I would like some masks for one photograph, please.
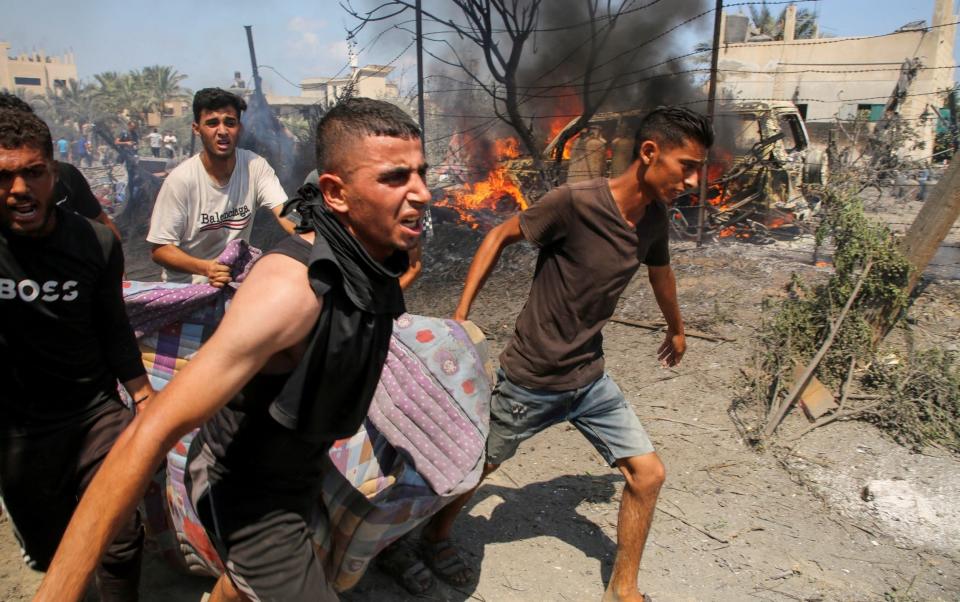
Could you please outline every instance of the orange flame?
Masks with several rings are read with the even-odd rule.
[[[465,184],[462,190],[451,191],[445,198],[438,200],[433,204],[454,209],[459,215],[461,220],[469,224],[474,229],[478,229],[480,225],[476,218],[475,211],[488,210],[498,213],[526,209],[528,204],[520,189],[509,173],[506,167],[499,164],[500,161],[520,157],[519,141],[513,136],[494,140],[494,151],[498,164],[489,172],[484,180]]]
[[[547,135],[544,144],[548,144],[554,140],[571,120],[583,113],[583,107],[579,96],[573,88],[561,88],[562,95],[557,96],[558,101],[555,107],[555,116],[549,118],[547,125]],[[579,135],[579,134],[568,140],[564,148],[563,159],[570,159],[570,148]]]

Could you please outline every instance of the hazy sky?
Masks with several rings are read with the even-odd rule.
[[[53,56],[71,50],[75,53],[80,79],[89,80],[93,74],[111,70],[124,71],[154,64],[171,65],[189,77],[183,84],[192,89],[213,85],[229,86],[235,69],[248,78],[251,70],[243,25],[253,25],[258,64],[271,66],[285,78],[297,84],[304,77],[333,75],[347,63],[345,28],[354,23],[335,0],[296,1],[230,0],[163,0],[154,2],[102,0],[0,0],[0,41],[10,42],[12,54],[42,49]],[[887,33],[910,21],[931,19],[934,0],[825,0],[798,4],[819,12],[822,31],[838,36]],[[359,41],[361,63],[384,64],[394,60],[403,90],[415,83],[415,55],[412,47],[397,58],[412,38],[404,32],[393,32],[370,45],[371,37],[380,29],[372,29]],[[267,68],[260,69],[267,90],[279,94],[298,95],[298,89]],[[685,50],[710,35],[709,16],[701,28],[689,29],[677,40]],[[423,0],[427,8],[438,0]],[[575,0],[546,0],[551,3]]]

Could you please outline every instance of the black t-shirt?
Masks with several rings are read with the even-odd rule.
[[[667,210],[656,201],[649,205],[642,219],[633,228],[624,220],[610,190],[608,180],[596,179],[557,187],[520,215],[520,225],[525,238],[540,247],[536,270],[528,299],[517,319],[514,336],[501,355],[501,366],[510,380],[531,389],[570,390],[584,386],[601,377],[604,369],[601,330],[615,310],[620,296],[642,263],[651,266],[669,265]]]
[[[92,192],[86,179],[76,167],[68,163],[62,162],[57,162],[57,182],[54,189],[54,198],[58,206],[81,215],[90,219],[96,219],[102,214],[102,207]]]
[[[123,255],[120,244],[106,227],[58,207],[56,211],[56,225],[52,233],[42,238],[22,237],[0,228],[0,383],[0,428],[47,427],[84,418],[116,395],[116,380],[126,381],[145,373],[140,353],[125,311],[122,296]]]

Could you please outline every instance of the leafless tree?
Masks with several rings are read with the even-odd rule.
[[[540,25],[542,13],[547,8],[543,0],[448,0],[444,2],[431,2],[422,12],[424,22],[435,26],[432,32],[423,34],[424,40],[433,43],[433,49],[425,45],[424,51],[437,61],[464,74],[467,80],[492,101],[494,115],[513,129],[532,159],[534,168],[545,184],[549,179],[547,163],[542,156],[543,141],[537,137],[533,117],[523,111],[524,106],[536,106],[538,100],[548,100],[562,92],[577,91],[582,109],[575,125],[565,130],[555,152],[555,165],[559,163],[566,143],[583,129],[621,81],[611,64],[634,58],[639,48],[605,57],[604,52],[610,44],[615,29],[622,16],[661,1],[655,0],[636,7],[636,0],[579,0],[588,18],[579,22],[546,27]],[[541,32],[545,34],[564,32],[569,50],[564,58],[542,72],[531,82],[521,82],[523,60],[533,37]],[[390,21],[406,12],[416,10],[413,0],[386,0],[368,11],[358,9],[348,0],[342,7],[359,22],[350,32],[353,37],[370,24]],[[489,77],[463,56],[473,49],[479,50]],[[393,26],[413,34],[408,20]],[[579,10],[566,11],[580,20]],[[584,39],[569,43],[577,34]],[[606,76],[601,75],[603,67],[609,67]],[[576,65],[576,72],[571,74],[570,65]]]

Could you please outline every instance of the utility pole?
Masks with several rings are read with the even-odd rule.
[[[720,43],[723,7],[723,0],[716,0],[714,31],[710,75],[708,91],[707,113],[712,123],[715,118],[715,107]],[[701,171],[699,181],[700,186],[699,195],[698,227],[697,236],[697,247],[702,246],[702,242],[706,212],[708,185],[708,171],[710,155],[709,149]]]
[[[261,79],[259,74],[252,33],[252,26],[248,25],[245,25],[246,34],[252,66],[252,73],[254,82],[255,94],[262,99],[262,92]]]
[[[423,152],[426,153],[425,142],[425,117],[423,59],[422,30],[422,15],[421,0],[416,0],[415,6],[416,16],[416,44],[417,66],[418,96],[418,119],[421,132],[421,141],[423,145]]]
[[[422,29],[422,15],[421,0],[416,0],[415,4],[416,38],[417,72],[418,98],[418,122],[420,131],[422,150],[425,159],[427,154],[426,145],[425,116],[424,87]],[[424,231],[427,238],[431,238],[433,233],[432,216],[428,205],[425,210],[424,221]]]

